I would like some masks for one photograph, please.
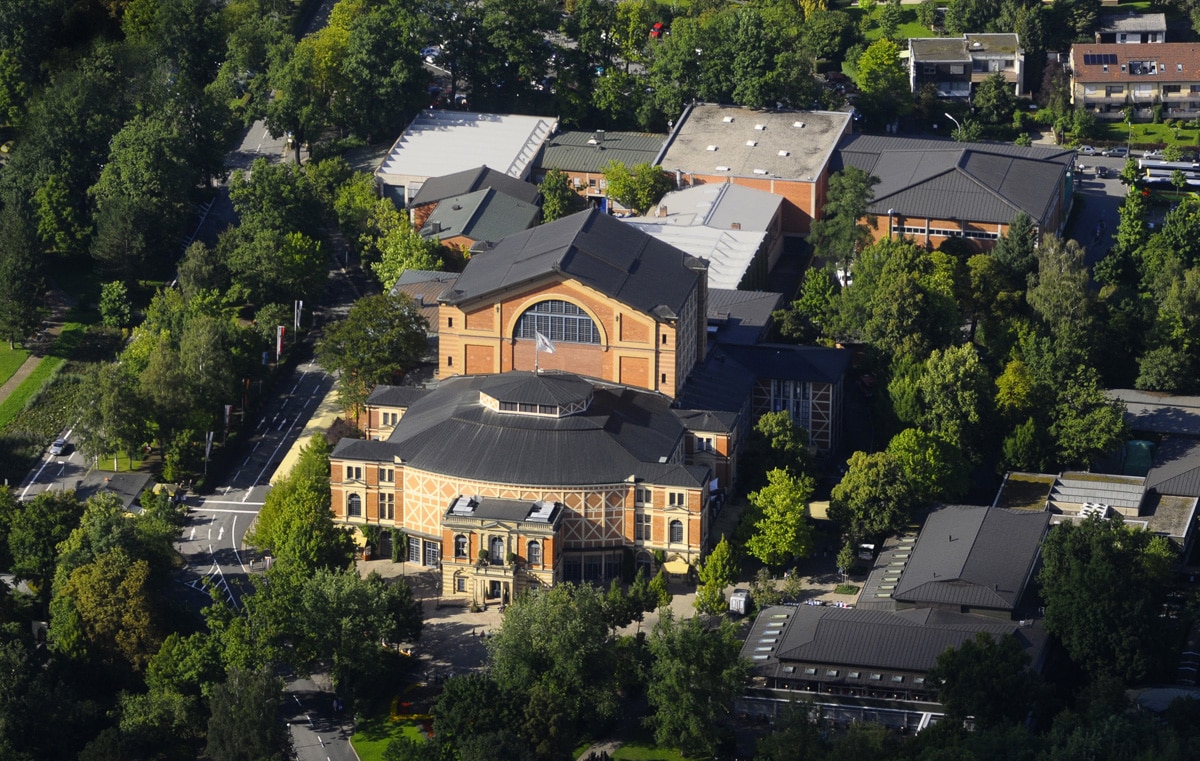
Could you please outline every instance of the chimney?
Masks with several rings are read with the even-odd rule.
[[[431,234],[438,234],[442,231],[442,227],[440,222],[436,221],[429,222]]]
[[[734,222],[732,223],[731,224],[731,229],[740,231],[742,228],[742,226],[740,222]]]

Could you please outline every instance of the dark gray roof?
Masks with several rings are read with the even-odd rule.
[[[1049,513],[971,506],[946,506],[930,513],[892,597],[900,601],[1012,610],[1017,606],[1034,563],[1038,556],[1041,541],[1049,522]]]
[[[428,394],[413,402],[386,442],[365,442],[342,439],[334,453],[336,457],[367,460],[397,456],[413,468],[454,477],[534,485],[572,485],[622,482],[632,476],[661,484],[664,480],[694,487],[703,483],[702,475],[670,462],[679,454],[684,428],[669,406],[671,400],[659,394],[620,386],[595,385],[586,411],[561,417],[500,412],[481,405],[480,393],[496,398],[525,394],[519,386],[527,383],[531,399],[550,392],[544,378],[523,371],[497,375],[452,377]],[[577,390],[580,380],[563,374],[561,381]]]
[[[1097,30],[1097,34],[1122,32],[1167,31],[1166,17],[1164,13],[1149,13],[1145,14],[1130,13],[1126,14],[1101,14]],[[1152,58],[1154,53],[1148,53]]]
[[[419,313],[425,318],[427,326],[427,336],[437,336],[439,328],[438,304],[442,295],[457,279],[459,273],[421,270],[405,270],[392,288],[391,293],[408,295],[416,303]]]
[[[899,215],[1007,224],[1022,210],[1039,223],[1044,223],[1059,201],[1063,176],[1074,160],[1074,152],[1061,149],[986,143],[966,143],[944,140],[854,135],[842,139],[832,165],[835,172],[851,164],[878,178],[873,201],[868,208],[870,214],[887,214],[891,208]]]
[[[706,264],[593,208],[507,237],[490,250],[473,256],[452,289],[443,297],[447,303],[459,304],[538,280],[554,273],[574,279],[627,305],[662,320],[675,319],[706,272]]]
[[[677,396],[676,403],[680,409],[719,411],[736,413],[743,409],[752,393],[756,377],[753,373],[735,359],[729,356],[722,347],[718,346],[709,352],[702,364],[693,369]]]
[[[584,401],[593,394],[593,384],[578,376],[566,374],[535,374],[518,373],[496,376],[487,385],[486,393],[499,401],[545,405],[568,405]]]
[[[491,188],[487,188],[466,194],[450,197],[439,202],[420,231],[421,236],[428,239],[464,236],[474,241],[495,242],[510,234],[527,229],[537,222],[540,212],[537,206]]]
[[[447,518],[461,517],[488,520],[531,522],[551,527],[557,523],[563,512],[561,504],[556,502],[536,502],[488,497],[477,497],[463,495],[453,501],[447,511]]]
[[[1200,436],[1200,396],[1177,396],[1131,389],[1110,389],[1105,392],[1108,397],[1119,400],[1124,406],[1125,418],[1132,430],[1163,434],[1193,437]]]
[[[150,474],[138,472],[114,472],[91,470],[77,485],[75,489],[76,496],[81,500],[86,500],[92,496],[102,493],[109,493],[117,495],[125,509],[134,512],[141,510],[138,500],[142,493],[153,485],[155,479]]]
[[[491,188],[530,204],[536,204],[540,195],[539,189],[533,184],[520,180],[484,166],[426,180],[409,205],[414,207],[439,202],[444,199],[477,191],[482,189]]]
[[[1161,442],[1155,450],[1154,463],[1146,477],[1145,486],[1147,490],[1164,495],[1200,497],[1200,441],[1175,438],[1168,438]]]
[[[909,43],[911,59],[915,61],[934,62],[969,62],[971,58],[966,49],[966,42],[961,38],[910,38]]]
[[[836,383],[843,377],[852,358],[852,350],[784,344],[759,344],[752,346],[729,345],[724,347],[727,354],[744,366],[758,378],[783,379],[810,382]]]
[[[1014,623],[987,617],[958,614],[931,609],[889,611],[802,605],[794,607],[777,606],[765,609],[755,621],[742,652],[759,673],[775,675],[781,662],[803,662],[892,671],[927,672],[946,649],[959,646],[982,631],[996,638],[1016,635],[1028,646],[1025,634],[1032,634]],[[764,647],[759,641],[776,639],[774,650],[765,658],[754,659],[756,647]],[[770,631],[778,631],[779,635],[766,635]]]
[[[552,137],[545,143],[539,165],[542,169],[556,169],[579,172],[602,172],[609,162],[618,161],[630,167],[644,163],[652,164],[667,138],[666,134],[615,132],[567,131]]]
[[[689,431],[696,432],[732,432],[736,426],[738,418],[737,411],[725,411],[682,409],[674,409],[676,415]]]
[[[367,406],[384,406],[407,407],[430,392],[428,388],[409,386],[379,385],[374,388],[366,401]]]
[[[717,327],[716,338],[718,342],[749,345],[757,344],[764,336],[771,323],[772,312],[781,306],[784,298],[782,294],[763,291],[746,291],[714,288],[709,290],[707,308],[709,325]]]

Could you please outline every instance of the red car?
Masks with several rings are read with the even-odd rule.
[[[661,38],[666,32],[663,22],[655,22],[649,32],[649,38]]]

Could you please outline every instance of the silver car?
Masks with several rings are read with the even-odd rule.
[[[49,449],[49,453],[53,456],[59,456],[63,454],[67,447],[67,443],[65,439],[59,438],[52,443]]]

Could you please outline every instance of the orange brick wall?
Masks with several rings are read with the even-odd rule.
[[[981,223],[959,220],[907,217],[893,214],[893,226],[897,228],[910,227],[939,230],[955,230],[985,232],[1001,235],[1005,234],[1008,228],[1008,224]],[[896,235],[902,235],[918,244],[932,250],[938,248],[945,240],[955,236],[927,233],[902,233],[898,230]],[[872,242],[888,237],[888,215],[884,214],[865,219],[871,231]],[[998,240],[993,238],[961,237],[963,241],[979,252],[988,251],[995,247]]]
[[[738,185],[779,195],[785,199],[782,211],[782,229],[785,234],[800,234],[809,232],[812,220],[817,217],[824,199],[824,190],[826,181],[823,175],[813,182],[764,178],[731,177],[716,175],[693,174],[685,176],[694,185],[731,182]]]

